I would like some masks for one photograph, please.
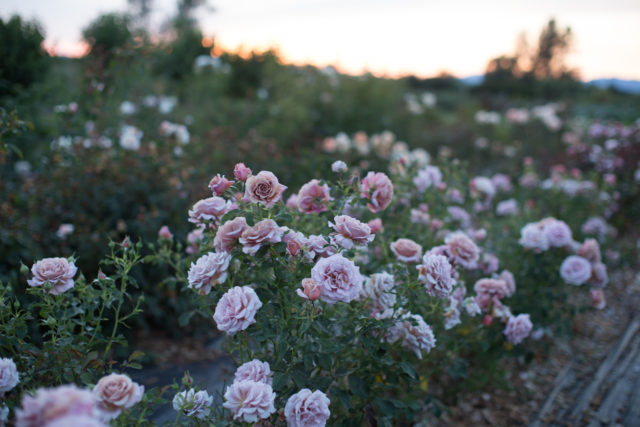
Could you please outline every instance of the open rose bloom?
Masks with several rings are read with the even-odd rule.
[[[251,324],[255,323],[255,316],[257,312],[262,306],[262,304],[254,290],[248,286],[232,288],[224,294],[216,306],[214,315],[213,317],[217,325],[218,329],[232,335],[240,331],[248,328]]]
[[[101,378],[93,389],[93,394],[98,402],[98,407],[106,414],[106,418],[111,419],[116,418],[124,410],[132,407],[136,404],[141,401],[144,393],[144,387],[132,381],[127,375],[115,374],[111,374]]]
[[[77,272],[77,268],[74,263],[64,258],[56,257],[58,258],[46,258],[38,261],[33,265],[31,271],[34,277],[27,281],[28,285],[34,287],[39,287],[48,282],[51,286],[49,294],[58,295],[74,287],[74,282],[73,278]]]
[[[287,189],[287,187],[279,183],[278,179],[272,172],[266,171],[260,171],[257,175],[248,177],[245,184],[245,189],[244,200],[249,202],[262,204],[267,208],[271,207],[282,198],[282,193]]]
[[[65,385],[54,388],[42,388],[37,390],[34,395],[25,394],[22,399],[20,408],[16,410],[16,426],[21,427],[36,427],[45,426],[66,417],[85,417],[99,422],[104,417],[104,413],[97,406],[98,403],[94,396],[89,390],[81,389],[73,385]]]
[[[274,404],[276,395],[273,391],[271,386],[262,382],[258,382],[250,380],[243,380],[234,383],[226,389],[224,396],[225,402],[223,406],[232,412],[234,420],[238,420],[247,423],[253,423],[261,419],[268,418],[272,413],[276,411]]]
[[[323,212],[327,210],[327,206],[332,199],[330,195],[330,190],[328,185],[326,184],[321,185],[317,179],[314,179],[303,185],[297,195],[297,206],[300,212],[307,213],[307,214]]]
[[[291,396],[288,400],[284,410],[286,420],[289,427],[321,427],[325,426],[330,416],[330,411],[329,409],[330,401],[324,393],[318,390],[312,392],[308,389],[303,389]]]
[[[366,177],[362,180],[361,187],[361,197],[368,199],[370,202],[366,205],[371,212],[379,212],[387,208],[393,199],[394,189],[392,182],[384,173],[369,172]]]

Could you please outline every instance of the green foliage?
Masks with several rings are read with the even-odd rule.
[[[130,29],[131,19],[129,15],[118,13],[109,13],[100,16],[90,23],[82,32],[83,37],[91,48],[89,55],[106,61],[107,62],[120,50],[124,48],[132,42],[132,34]]]

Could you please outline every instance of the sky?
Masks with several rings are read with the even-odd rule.
[[[368,71],[381,75],[395,76],[409,74],[427,77],[446,71],[461,77],[483,74],[488,61],[495,56],[513,52],[519,33],[526,32],[530,43],[534,44],[541,29],[550,18],[555,18],[560,27],[570,26],[574,34],[574,46],[568,58],[569,64],[579,69],[583,80],[613,77],[640,80],[640,0],[509,0],[208,0],[215,10],[198,10],[198,18],[205,34],[214,37],[218,46],[231,49],[260,50],[276,47],[286,62],[336,66],[342,71],[353,73]],[[0,0],[0,16],[6,17],[14,13],[39,20],[44,27],[47,45],[59,54],[76,55],[83,50],[80,44],[82,28],[101,13],[126,10],[127,0]],[[153,23],[157,26],[175,11],[176,0],[154,0]]]

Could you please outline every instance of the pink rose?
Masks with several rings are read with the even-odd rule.
[[[370,228],[372,233],[376,234],[377,233],[383,231],[383,226],[382,221],[379,217],[369,221],[367,224]]]
[[[552,218],[548,218],[543,220],[539,223],[547,237],[550,247],[570,247],[573,242],[572,233],[566,222]]]
[[[369,307],[377,311],[382,312],[389,308],[393,308],[396,303],[397,297],[394,291],[395,285],[395,281],[393,275],[385,272],[373,274],[365,281],[363,288],[363,296],[370,301]]]
[[[209,184],[209,188],[212,192],[214,196],[222,196],[229,187],[233,185],[233,181],[227,179],[219,174],[212,178]]]
[[[263,383],[268,385],[272,385],[272,373],[268,362],[263,362],[256,359],[245,363],[238,367],[234,376],[234,382],[238,382],[246,380],[250,380]]]
[[[272,413],[276,411],[274,404],[276,395],[273,391],[271,386],[265,383],[248,380],[236,382],[226,388],[224,396],[225,400],[224,407],[232,411],[234,420],[239,420],[246,423],[254,423],[258,420],[268,418]]]
[[[577,286],[581,285],[590,279],[592,271],[591,264],[583,257],[573,255],[566,258],[563,262],[560,268],[560,273],[565,282]]]
[[[347,215],[341,215],[334,218],[335,223],[328,222],[329,227],[333,228],[336,232],[331,234],[332,242],[346,249],[351,249],[357,246],[365,246],[370,242],[374,240],[375,236],[368,225],[363,223],[356,219]]]
[[[158,237],[161,239],[172,240],[173,238],[173,236],[168,226],[164,225],[165,226],[162,226],[158,232]]]
[[[248,286],[237,287],[237,286],[232,288],[224,294],[216,306],[214,315],[213,317],[217,325],[218,329],[232,335],[239,331],[247,329],[251,324],[255,323],[255,316],[257,312],[262,306],[262,304],[254,290]]]
[[[313,392],[305,388],[290,397],[286,404],[284,412],[288,427],[324,427],[330,415],[329,407],[330,401],[324,393],[318,390]]]
[[[71,262],[64,258],[57,257],[55,258],[45,258],[36,262],[32,267],[31,271],[33,275],[33,279],[27,280],[28,285],[32,287],[38,287],[43,285],[48,282],[51,286],[49,293],[54,295],[58,295],[74,287],[73,277],[77,272],[77,267]]]
[[[507,270],[503,270],[498,277],[499,280],[503,280],[505,283],[507,292],[504,296],[509,297],[511,296],[515,293],[516,287],[514,275],[509,271]]]
[[[476,301],[483,310],[488,311],[492,305],[501,306],[500,300],[506,296],[509,292],[506,282],[503,280],[497,279],[485,278],[477,281],[474,286],[474,289],[477,295],[476,297]]]
[[[593,264],[594,263],[598,263],[602,261],[599,243],[594,239],[586,239],[584,243],[579,247],[576,254],[586,259]]]
[[[327,210],[327,205],[332,199],[330,195],[330,190],[328,184],[321,185],[317,179],[314,179],[303,185],[297,195],[297,206],[299,211],[307,214],[323,212]]]
[[[237,163],[234,168],[234,175],[237,180],[243,182],[245,182],[252,172],[248,167],[246,167],[244,163]]]
[[[600,262],[596,262],[598,263],[592,264],[592,274],[590,280],[591,285],[593,289],[603,289],[607,285],[609,280],[606,265]]]
[[[361,197],[371,200],[367,206],[370,211],[375,213],[386,209],[393,199],[393,185],[390,179],[382,172],[375,173],[370,171],[362,181],[361,186]]]
[[[267,243],[277,243],[281,241],[282,237],[282,231],[278,225],[272,219],[266,219],[257,223],[252,227],[246,228],[242,233],[238,241],[243,245],[242,251],[247,254],[251,255],[255,255],[261,247],[263,245]]]
[[[442,255],[433,254],[428,252],[423,258],[422,264],[417,267],[419,271],[419,279],[425,286],[426,291],[429,295],[441,298],[446,298],[451,294],[455,281],[452,275],[452,267],[447,258]]]
[[[144,387],[134,382],[127,375],[111,374],[101,378],[94,388],[92,393],[98,401],[98,406],[106,415],[107,419],[114,419],[125,409],[130,408],[142,400],[144,392]]]
[[[311,274],[313,281],[319,284],[322,288],[320,299],[329,304],[333,304],[339,301],[347,303],[357,299],[361,292],[363,280],[358,267],[351,261],[339,254],[335,254],[327,258],[320,259],[312,269]]]
[[[422,350],[428,352],[436,346],[436,341],[432,329],[424,320],[421,315],[406,313],[399,318],[397,323],[390,328],[387,338],[388,342],[394,342],[401,339],[402,346],[409,350],[414,352],[419,359],[422,359]]]
[[[442,181],[442,174],[438,167],[429,165],[424,168],[418,171],[417,176],[413,178],[413,182],[418,190],[418,192],[422,193],[432,186],[438,186]]]
[[[445,243],[447,247],[447,253],[452,261],[459,264],[466,269],[476,269],[480,251],[476,244],[466,235],[461,232],[456,232],[449,235],[445,239]]]
[[[419,262],[422,256],[422,247],[411,239],[401,238],[390,244],[390,247],[392,251],[400,261],[407,263],[412,263]]]
[[[16,416],[15,423],[16,427],[39,427],[68,416],[84,416],[98,420],[100,413],[96,405],[97,403],[94,397],[90,391],[85,389],[80,389],[73,385],[64,385],[56,388],[44,388],[38,389],[34,395],[25,394],[21,402],[21,408],[15,410]]]
[[[190,254],[194,254],[198,251],[199,243],[203,240],[205,227],[204,225],[201,225],[187,234],[187,241],[190,245],[186,247],[185,251]]]
[[[14,362],[11,358],[0,358],[0,398],[7,392],[13,389],[19,382],[19,374],[16,366]]]
[[[219,227],[214,238],[214,246],[217,251],[231,252],[236,243],[242,234],[248,227],[245,217],[237,217],[232,220],[226,222]]]
[[[335,248],[331,246],[323,236],[319,235],[310,235],[307,239],[306,243],[309,253],[309,257],[312,261],[316,256],[322,257],[326,257],[336,254]]]
[[[519,244],[528,249],[530,249],[536,252],[546,251],[549,247],[549,241],[547,235],[544,231],[542,226],[537,223],[528,223],[521,230],[521,237],[519,241]]]
[[[529,335],[531,331],[533,326],[530,320],[529,314],[521,314],[515,317],[510,317],[505,328],[504,333],[507,337],[508,341],[513,344],[518,344],[525,339]]]
[[[258,175],[247,177],[245,189],[244,200],[254,203],[260,203],[268,208],[273,206],[277,201],[281,199],[283,193],[287,187],[279,183],[277,178],[272,172],[266,171],[260,171]]]
[[[299,296],[310,301],[314,301],[320,297],[322,289],[319,285],[310,278],[306,278],[302,280],[302,285],[303,289],[297,289],[296,292]]]
[[[298,208],[298,195],[295,193],[289,196],[286,201],[285,205],[290,209],[294,210]]]
[[[202,256],[194,263],[192,263],[188,274],[189,287],[197,290],[200,295],[207,295],[211,291],[211,287],[225,282],[227,275],[227,270],[232,256],[225,252],[210,252]]]
[[[282,241],[287,244],[287,251],[290,257],[294,257],[300,252],[305,241],[304,235],[301,233],[293,231],[289,231],[282,237]]]
[[[198,201],[189,212],[189,222],[197,224],[202,224],[206,221],[218,221],[228,212],[232,209],[232,202],[219,197],[215,196]]]

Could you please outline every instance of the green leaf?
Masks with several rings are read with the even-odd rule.
[[[404,361],[400,363],[400,367],[405,374],[406,374],[413,379],[417,379],[417,374],[413,365],[408,362]]]
[[[356,376],[350,375],[348,380],[351,392],[355,395],[364,399],[368,398],[367,386],[365,382],[360,378]]]

